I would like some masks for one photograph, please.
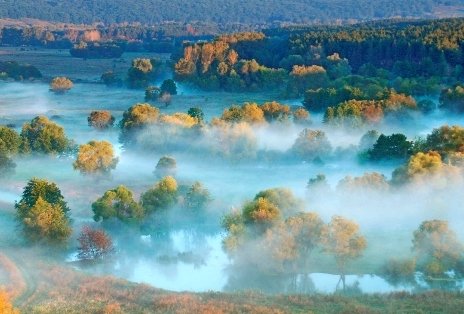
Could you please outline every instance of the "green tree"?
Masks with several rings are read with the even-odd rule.
[[[158,161],[154,171],[158,176],[163,177],[170,175],[170,176],[174,176],[176,172],[177,167],[177,163],[175,159],[173,157],[167,156],[163,156]]]
[[[92,210],[94,213],[94,221],[107,220],[113,218],[126,222],[133,222],[142,219],[144,215],[144,210],[133,198],[133,193],[126,187],[121,185],[116,188],[105,192],[103,196],[96,200],[92,205]]]
[[[50,154],[61,154],[67,151],[71,144],[70,140],[66,137],[63,127],[60,126],[51,121],[45,116],[39,116],[33,119],[32,119],[30,123],[25,123],[22,128],[21,134],[22,144],[21,149],[23,152],[27,152],[31,151],[35,153]]]
[[[198,107],[191,107],[188,111],[187,113],[192,117],[198,120],[199,124],[200,123],[204,122],[204,113],[202,109]]]
[[[195,182],[192,186],[189,187],[185,196],[184,205],[187,208],[195,210],[205,208],[211,200],[210,192],[199,182]]]
[[[70,221],[68,215],[69,209],[60,190],[55,183],[51,183],[45,180],[35,178],[30,180],[24,189],[22,196],[19,202],[15,203],[15,208],[17,211],[17,218],[23,228],[23,232],[28,239],[32,241],[39,241],[43,240],[56,243],[62,242],[70,236],[71,232]]]
[[[145,90],[145,101],[155,101],[159,99],[161,94],[161,90],[159,87],[153,86],[148,86]]]
[[[18,153],[21,145],[21,138],[17,132],[13,129],[6,126],[0,126],[0,152],[2,152],[8,155],[14,155]]]
[[[161,94],[167,94],[165,93],[172,95],[177,95],[177,86],[174,80],[170,79],[168,79],[163,81],[161,87],[160,86]]]
[[[383,160],[402,159],[406,159],[412,153],[412,149],[413,143],[407,140],[406,136],[402,134],[393,134],[388,136],[381,134],[375,143],[372,148],[367,151],[367,155],[370,160],[376,161]]]
[[[164,209],[168,209],[176,204],[177,200],[178,192],[178,187],[177,182],[172,176],[167,176],[163,178],[152,187],[141,195],[141,204],[145,210],[146,213],[148,214]]]

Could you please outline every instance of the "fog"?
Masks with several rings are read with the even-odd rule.
[[[80,145],[92,140],[107,140],[114,145],[119,162],[109,178],[98,179],[82,175],[72,168],[73,157],[16,157],[16,174],[0,180],[0,199],[1,229],[14,230],[14,202],[20,199],[23,188],[31,177],[44,178],[57,183],[70,207],[74,233],[66,252],[59,260],[64,265],[95,274],[110,274],[133,281],[147,283],[159,288],[177,291],[216,291],[263,288],[258,284],[252,285],[241,277],[247,277],[221,247],[226,233],[221,226],[222,217],[233,209],[240,209],[247,200],[252,200],[259,191],[277,187],[288,188],[304,203],[304,210],[318,213],[326,223],[336,214],[358,222],[368,244],[361,258],[349,264],[346,282],[349,287],[371,293],[414,289],[410,286],[394,286],[377,275],[384,263],[391,257],[401,258],[411,256],[411,241],[413,233],[424,220],[445,219],[464,242],[464,225],[462,221],[463,183],[461,179],[450,183],[433,180],[387,191],[364,189],[345,191],[337,189],[338,182],[346,176],[359,176],[369,172],[378,172],[390,179],[394,170],[404,162],[374,163],[359,163],[357,147],[362,135],[373,126],[349,131],[323,125],[321,114],[311,114],[309,124],[275,123],[251,127],[250,135],[255,142],[252,157],[238,158],[220,155],[223,149],[245,144],[243,138],[227,137],[222,143],[218,139],[220,133],[212,128],[200,140],[154,128],[139,134],[138,140],[151,141],[154,147],[144,150],[125,149],[119,142],[119,128],[97,131],[87,126],[87,117],[91,110],[110,110],[118,123],[124,110],[136,103],[143,102],[143,91],[123,89],[111,89],[99,84],[76,84],[72,90],[62,96],[48,92],[48,85],[41,83],[1,83],[0,124],[13,125],[19,133],[23,123],[39,115],[45,115],[65,128],[66,135]],[[136,200],[159,179],[153,172],[158,161],[163,155],[170,155],[177,160],[176,180],[184,185],[199,181],[209,190],[213,199],[200,217],[187,217],[181,208],[174,208],[168,213],[156,218],[155,231],[144,232],[116,223],[95,223],[92,218],[91,204],[107,190],[123,184],[133,190]],[[179,95],[174,97],[171,105],[166,108],[159,104],[162,113],[186,112],[191,106],[202,106],[207,121],[220,115],[224,108],[247,101],[261,102],[274,100],[272,94],[239,94],[202,92],[181,85]],[[105,227],[113,238],[117,251],[108,263],[82,266],[75,258],[77,233],[84,224]],[[402,132],[410,139],[426,136],[433,129],[443,125],[464,125],[463,116],[449,115],[438,110],[428,115],[418,115],[406,123],[387,121],[374,128],[382,133],[389,134]],[[334,151],[320,162],[303,162],[290,157],[289,151],[301,131],[305,128],[324,131]],[[317,250],[310,259],[309,291],[334,292],[339,279],[332,259]],[[308,179],[324,173],[329,185],[327,189],[307,190]],[[283,104],[300,105],[301,100],[280,100]]]

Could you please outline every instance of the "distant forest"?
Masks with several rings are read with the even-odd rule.
[[[267,24],[275,22],[307,23],[317,21],[324,22],[333,21],[338,19],[347,20],[351,19],[360,20],[381,19],[395,17],[436,17],[463,15],[463,0],[415,0],[411,1],[397,0],[252,0],[245,1],[239,0],[220,1],[210,0],[199,0],[195,1],[175,0],[168,1],[158,0],[140,0],[129,2],[121,0],[4,0],[0,2],[0,17],[17,19],[22,18],[33,18],[50,21],[56,21],[70,23],[92,23],[97,22],[110,23],[139,22],[143,24],[154,24],[166,21],[186,22],[201,21],[223,24],[232,23],[257,24]]]

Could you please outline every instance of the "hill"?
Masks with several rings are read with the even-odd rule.
[[[70,23],[90,23],[99,22],[108,23],[139,22],[145,24],[154,24],[166,21],[190,22],[201,21],[224,24],[231,23],[256,24],[267,24],[275,22],[307,23],[312,22],[333,22],[337,20],[360,20],[379,19],[395,17],[411,17],[426,18],[464,15],[464,6],[461,0],[378,0],[374,1],[366,0],[293,0],[289,1],[281,0],[231,0],[226,2],[210,0],[187,1],[179,0],[164,1],[160,0],[144,0],[132,1],[129,6],[125,0],[2,0],[0,4],[0,18],[29,18]]]

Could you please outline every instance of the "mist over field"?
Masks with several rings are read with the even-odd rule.
[[[432,21],[386,21],[345,26],[293,26],[207,37],[189,30],[189,36],[167,34],[142,25],[118,25],[83,28],[4,28],[1,40],[28,45],[0,47],[0,308],[27,313],[182,313],[269,313],[318,313],[396,311],[407,308],[426,312],[444,306],[449,313],[461,308],[464,272],[464,223],[462,216],[464,177],[464,19],[447,19]]]

